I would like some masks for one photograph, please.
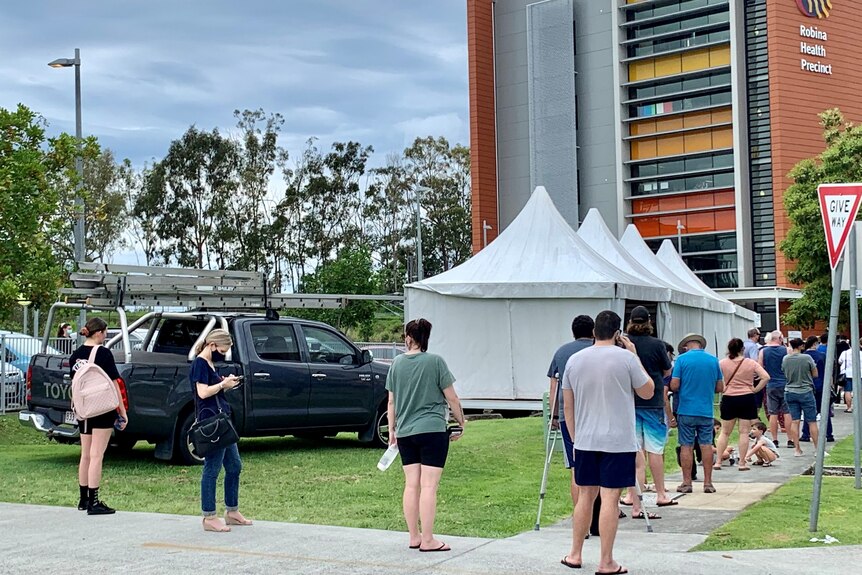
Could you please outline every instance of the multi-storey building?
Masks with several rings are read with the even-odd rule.
[[[631,222],[656,249],[664,239],[673,238],[688,266],[711,287],[733,289],[732,296],[764,314],[764,326],[774,325],[777,300],[795,295],[785,275],[790,265],[778,248],[789,227],[783,204],[789,171],[798,160],[818,154],[824,148],[817,113],[838,106],[850,120],[862,121],[862,68],[857,29],[862,22],[862,2],[839,0],[468,0],[474,249],[480,249],[514,218],[535,186],[543,184],[573,228],[590,208],[597,208],[613,231],[619,233]]]

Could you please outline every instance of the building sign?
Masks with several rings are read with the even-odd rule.
[[[819,59],[827,57],[827,48],[828,36],[827,32],[813,25],[800,24],[799,28],[800,42],[800,53],[803,55],[800,60],[801,70],[824,75],[833,75],[833,65]],[[831,0],[795,0],[801,13],[810,18],[824,19],[829,17],[832,6]]]
[[[832,6],[831,0],[796,0],[797,7],[807,17],[823,19],[829,17]]]

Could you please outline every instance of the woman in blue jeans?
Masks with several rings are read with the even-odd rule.
[[[251,525],[252,521],[245,518],[238,510],[239,479],[242,468],[242,464],[236,442],[228,447],[210,452],[205,456],[201,484],[201,500],[204,531],[230,532],[230,525]],[[190,381],[197,396],[196,407],[198,419],[210,417],[221,409],[229,414],[230,408],[223,391],[236,387],[240,381],[233,375],[222,378],[216,371],[213,361],[214,354],[226,355],[232,344],[232,338],[226,330],[216,329],[211,331],[197,350],[197,355],[190,368]],[[226,513],[224,522],[216,516],[216,485],[222,466],[225,470],[224,486]]]

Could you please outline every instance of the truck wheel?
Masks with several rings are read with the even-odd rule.
[[[195,420],[195,414],[192,410],[183,419],[176,437],[176,444],[174,450],[174,456],[179,463],[186,465],[202,465],[205,460],[198,456],[194,451],[194,447],[189,438],[189,431]]]
[[[375,422],[375,427],[372,440],[369,444],[377,448],[387,448],[389,439],[389,430],[387,409],[387,405],[385,402],[379,410]]]

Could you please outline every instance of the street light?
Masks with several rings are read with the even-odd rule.
[[[423,264],[422,247],[421,222],[421,208],[420,204],[421,194],[422,194],[432,191],[428,188],[423,186],[416,186],[415,189],[416,213],[417,237],[417,281],[422,281],[424,278]]]
[[[682,246],[681,242],[682,234],[682,230],[686,229],[686,226],[682,224],[681,220],[677,219],[677,225],[676,230],[677,228],[678,250],[679,254],[682,255]]]
[[[77,150],[76,163],[76,170],[78,177],[75,202],[77,218],[74,230],[74,255],[76,262],[85,262],[85,227],[84,204],[80,193],[83,185],[82,131],[80,65],[81,67],[80,50],[76,47],[74,58],[62,58],[51,61],[47,64],[53,68],[59,68],[74,67],[75,73],[76,139]],[[86,311],[80,310],[78,330],[82,328],[86,321]]]
[[[494,228],[488,224],[487,220],[483,220],[483,224],[482,228],[483,232],[483,248],[487,246],[487,234],[488,230],[490,230]]]

